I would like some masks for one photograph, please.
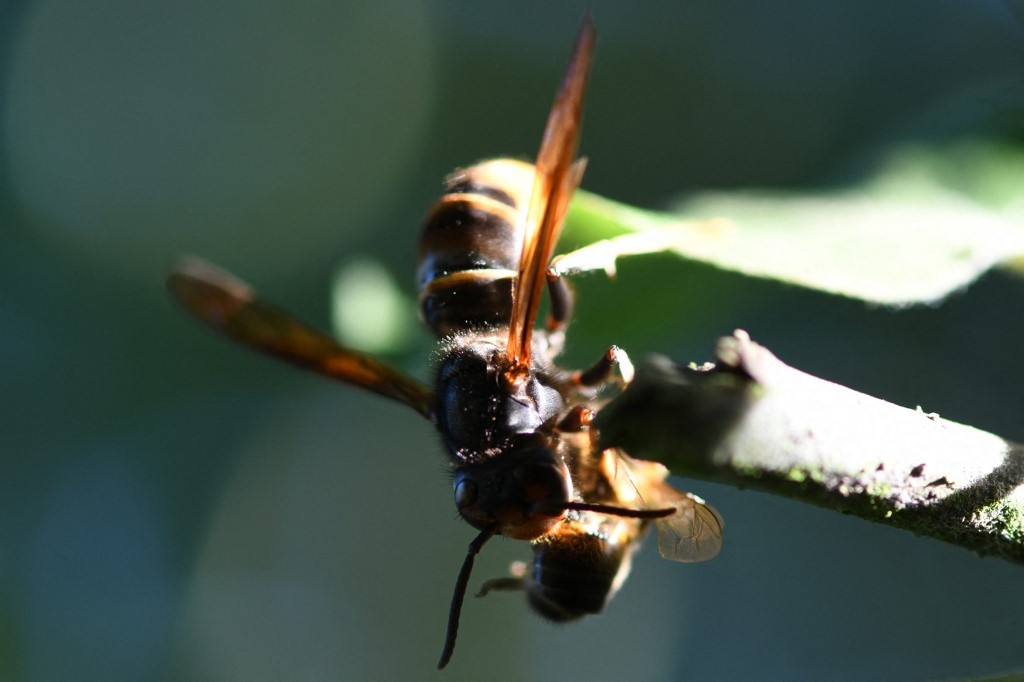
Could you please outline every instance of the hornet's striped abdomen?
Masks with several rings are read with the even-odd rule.
[[[418,275],[421,317],[439,338],[463,331],[498,329],[508,325],[512,308],[512,283],[517,275],[524,241],[524,221],[534,177],[534,166],[511,159],[497,159],[484,162],[449,177],[446,193],[428,214],[421,234]]]

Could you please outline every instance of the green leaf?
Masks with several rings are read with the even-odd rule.
[[[859,187],[839,192],[799,193],[776,191],[707,192],[691,196],[672,213],[646,211],[580,191],[569,214],[569,232],[589,241],[619,237],[621,241],[649,241],[651,248],[631,251],[665,250],[721,268],[881,304],[897,306],[935,302],[968,285],[993,266],[1002,263],[1019,268],[1024,255],[1024,202],[1003,190],[1017,187],[1024,176],[1024,155],[985,145],[970,145],[942,150],[906,149],[891,156],[879,174]]]

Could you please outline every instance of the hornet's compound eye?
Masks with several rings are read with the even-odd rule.
[[[495,517],[491,510],[486,507],[486,500],[482,499],[481,490],[482,482],[477,480],[476,472],[471,473],[464,471],[457,473],[454,485],[454,497],[457,510],[464,520],[474,527],[482,530],[495,522]]]
[[[460,512],[475,505],[479,498],[479,491],[478,486],[475,481],[463,477],[456,481],[455,488],[455,503],[457,508]]]

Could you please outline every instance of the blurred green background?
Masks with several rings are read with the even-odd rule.
[[[442,454],[429,425],[399,406],[252,355],[208,334],[173,307],[162,290],[165,273],[180,253],[196,253],[233,270],[273,300],[324,328],[331,327],[331,285],[340,266],[346,291],[398,289],[392,305],[411,322],[418,222],[452,168],[494,155],[532,156],[581,15],[590,6],[600,33],[581,150],[591,158],[585,188],[635,205],[660,209],[701,188],[840,186],[863,178],[891,145],[981,136],[1018,148],[1024,138],[1024,27],[1003,1],[796,2],[574,3],[371,2],[7,0],[0,5],[0,125],[0,679],[434,679],[452,585],[473,531],[456,519]],[[727,518],[725,551],[705,566],[670,565],[648,546],[607,614],[565,628],[536,619],[516,594],[468,600],[450,679],[919,679],[1024,670],[1022,568],[783,499],[691,481],[686,486],[710,500]],[[614,342],[638,359],[655,350],[682,360],[706,360],[716,337],[740,327],[798,368],[877,396],[1024,441],[1024,282],[996,272],[940,306],[893,311],[721,272],[666,256],[624,261],[615,284],[595,275],[583,280],[566,362],[583,364]],[[432,343],[414,324],[398,325],[383,342],[392,362],[427,377]],[[529,550],[522,542],[496,541],[480,556],[473,583],[498,575]]]

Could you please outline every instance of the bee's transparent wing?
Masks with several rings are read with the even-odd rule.
[[[656,521],[660,554],[666,559],[689,563],[706,561],[716,557],[722,548],[724,522],[718,512],[698,496],[672,489],[673,495],[664,495],[660,502],[676,506],[676,512],[672,515]]]

